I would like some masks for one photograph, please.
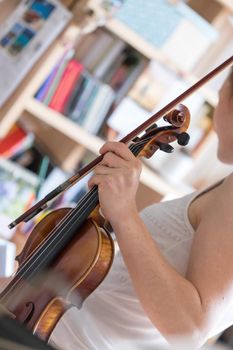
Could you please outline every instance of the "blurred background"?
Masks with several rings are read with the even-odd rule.
[[[146,0],[70,0],[58,1],[54,0],[38,1],[1,0],[0,5],[0,68],[1,72],[0,89],[0,277],[9,276],[16,270],[15,257],[22,249],[34,225],[48,212],[62,206],[74,206],[87,191],[88,176],[64,193],[50,202],[47,210],[26,223],[22,223],[15,229],[9,231],[8,224],[59,185],[96,157],[101,146],[107,140],[119,140],[218,65],[233,54],[233,0]],[[172,154],[158,151],[149,159],[142,159],[143,171],[137,197],[139,209],[153,202],[177,197],[194,190],[206,187],[230,173],[233,168],[219,162],[216,156],[217,140],[213,128],[213,111],[218,99],[218,91],[229,70],[228,68],[182,102],[191,112],[191,124],[188,130],[190,143],[183,147],[175,143],[171,145],[176,149]],[[231,348],[233,344],[233,334],[230,328],[217,340],[211,341],[217,349]],[[162,127],[165,123],[161,118],[157,124]]]

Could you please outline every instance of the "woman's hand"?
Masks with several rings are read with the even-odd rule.
[[[104,155],[102,162],[94,169],[94,174],[88,182],[89,188],[91,188],[95,185],[98,185],[99,199],[102,212],[106,219],[113,223],[117,220],[122,220],[133,213],[137,212],[135,199],[141,171],[141,162],[132,153],[125,144],[118,142],[108,142],[100,149],[100,153]]]

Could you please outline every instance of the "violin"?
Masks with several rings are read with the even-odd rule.
[[[88,193],[84,195],[74,208],[68,208],[56,209],[43,218],[33,229],[21,253],[16,258],[18,265],[18,269],[9,284],[0,294],[0,304],[18,321],[24,325],[33,333],[46,342],[48,342],[54,328],[59,320],[68,309],[73,306],[81,308],[83,302],[98,286],[104,279],[111,267],[114,256],[114,243],[105,220],[100,214],[98,194],[98,187],[94,186]],[[137,157],[143,157],[150,158],[156,151],[161,150],[169,153],[174,150],[170,143],[175,141],[184,146],[189,142],[189,136],[187,132],[190,122],[190,114],[188,108],[178,103],[223,69],[233,63],[233,56],[227,60],[158,112],[120,141],[127,143],[130,150]],[[11,228],[23,221],[28,221],[47,206],[47,202],[71,186],[78,181],[101,161],[104,156],[100,156],[78,173],[59,186],[8,226]],[[158,127],[155,123],[161,116],[168,125]]]

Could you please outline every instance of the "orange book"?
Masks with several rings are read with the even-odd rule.
[[[65,108],[66,104],[71,93],[75,86],[84,67],[83,65],[75,60],[71,60],[68,64],[63,74],[60,82],[49,104],[49,107],[61,113],[62,113]]]
[[[27,133],[21,128],[17,125],[15,124],[4,138],[0,140],[0,155],[4,157],[10,157],[20,146],[27,136]]]

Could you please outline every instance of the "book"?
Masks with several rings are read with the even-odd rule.
[[[73,90],[68,98],[67,102],[66,103],[62,112],[64,115],[69,117],[72,112],[77,104],[78,100],[79,102],[80,97],[83,93],[86,87],[87,82],[86,77],[82,72],[79,77]]]
[[[46,89],[44,98],[43,99],[44,104],[49,105],[54,94],[58,86],[66,68],[70,60],[73,58],[74,52],[73,50],[68,50],[62,57],[57,64],[52,72],[52,75],[45,86]]]
[[[77,102],[69,116],[73,120],[81,123],[81,115],[86,113],[85,112],[85,111],[88,107],[88,101],[90,102],[89,100],[93,94],[96,87],[98,87],[98,83],[96,79],[86,72],[85,73],[85,87],[82,92],[82,93],[79,98],[76,102]]]
[[[28,148],[32,143],[34,139],[34,137],[32,133],[27,133],[23,128],[16,124],[15,124],[4,138],[0,140],[0,156],[7,158],[9,158],[20,152],[21,152]]]
[[[95,134],[97,134],[105,118],[107,113],[111,106],[113,102],[115,97],[115,93],[113,89],[108,85],[106,84],[102,84],[99,88],[94,100],[89,109],[86,115],[82,125],[88,132]]]
[[[61,32],[72,18],[72,14],[57,0],[48,0],[44,1],[34,0],[35,1],[21,0],[16,8],[0,27],[0,54],[1,70],[0,93],[0,107],[2,106],[22,81],[27,74],[53,41]]]
[[[128,95],[138,103],[142,107],[152,112],[157,106],[169,88],[169,86],[173,85],[174,81],[178,79],[178,76],[175,75],[175,73],[167,69],[156,61],[151,61],[146,68],[138,78],[130,90]]]
[[[64,72],[60,82],[49,104],[49,107],[59,112],[62,112],[73,89],[84,67],[82,64],[73,59],[68,64]]]
[[[35,195],[37,199],[38,192],[43,183],[53,169],[55,165],[49,154],[41,142],[39,144],[38,140],[34,140],[33,144],[26,150],[11,157],[11,160],[16,164],[31,172],[37,176],[38,180],[37,187],[35,191]]]
[[[117,94],[116,92],[115,104],[117,105],[128,92],[145,68],[148,62],[147,59],[143,58],[141,58],[139,62],[136,66],[129,70],[127,75],[123,80],[121,85],[118,89]]]
[[[91,49],[94,44],[96,41],[98,34],[100,31],[100,29],[97,29],[97,30],[86,35],[82,36],[80,36],[77,40],[76,48],[76,52],[75,57],[78,61],[83,62],[83,61],[85,57]]]
[[[43,101],[43,100],[45,97],[48,89],[53,79],[55,72],[56,72],[55,67],[51,72],[47,78],[36,93],[34,97],[39,101]]]
[[[4,239],[0,238],[0,277],[8,277],[12,275],[15,269],[15,261],[16,251],[16,247],[14,243]]]
[[[100,82],[96,81],[90,94],[87,99],[79,117],[77,120],[74,120],[77,122],[82,126],[86,117],[86,115],[90,109],[95,99],[98,92],[100,86]]]
[[[122,65],[124,61],[125,61],[127,56],[127,52],[125,48],[124,50],[120,52],[120,55],[116,58],[118,59],[114,60],[105,73],[102,79],[103,82],[109,84],[112,78],[117,71]]]
[[[88,71],[92,72],[98,64],[102,61],[104,57],[113,45],[115,40],[113,36],[106,31],[102,29],[98,29],[95,31],[87,35],[79,41],[78,40],[77,46],[76,59],[81,62],[82,62],[85,67]]]
[[[118,39],[116,40],[115,40],[112,46],[96,67],[94,68],[93,73],[95,76],[96,77],[100,79],[104,79],[104,77],[108,71],[114,63],[118,58],[123,50],[126,48],[126,43],[123,41]]]
[[[1,237],[6,239],[10,239],[14,233],[14,229],[9,231],[8,224],[20,215],[25,211],[31,206],[35,199],[36,190],[39,183],[39,179],[37,175],[10,160],[5,159],[0,157],[0,217]]]
[[[35,96],[36,99],[48,105],[54,92],[58,85],[62,75],[67,65],[69,60],[73,57],[74,53],[74,50],[72,50],[68,49],[62,56],[56,64],[40,88],[37,92]]]
[[[130,74],[130,73],[139,63],[141,59],[139,55],[133,50],[130,48],[126,48],[124,51],[124,57],[121,64],[114,73],[108,83],[115,91],[119,90],[121,86],[122,86],[124,82]]]
[[[103,60],[104,60],[105,56],[111,49],[113,45],[114,41],[114,37],[108,33],[102,30],[96,38],[95,42],[94,43],[82,61],[86,68],[87,68],[91,73],[99,63]]]
[[[53,168],[53,164],[48,155],[43,149],[43,147],[36,142],[34,142],[27,150],[16,155],[10,158],[14,162],[38,176],[38,181],[41,182],[49,173],[52,169]]]

